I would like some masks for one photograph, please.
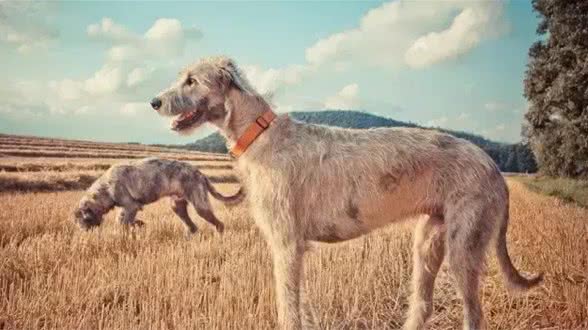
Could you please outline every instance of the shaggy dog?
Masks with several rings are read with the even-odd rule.
[[[509,194],[505,181],[495,163],[484,151],[467,141],[432,130],[413,128],[381,128],[365,130],[333,128],[297,122],[283,114],[273,120],[269,104],[253,90],[232,60],[222,57],[204,59],[184,69],[175,83],[151,101],[152,106],[160,115],[173,116],[172,129],[186,135],[207,121],[215,126],[226,139],[228,147],[238,152],[237,167],[248,193],[251,211],[256,223],[260,227],[272,250],[279,326],[285,329],[313,328],[312,316],[302,293],[304,252],[308,241],[337,242],[352,239],[388,224],[419,216],[414,238],[412,292],[405,329],[422,329],[433,310],[432,302],[434,281],[442,261],[446,258],[464,309],[464,329],[480,329],[484,325],[478,287],[486,250],[492,240],[502,270],[508,283],[517,288],[528,289],[541,282],[541,275],[528,279],[520,275],[513,265],[507,251],[506,238],[509,214]],[[243,139],[255,124],[263,131],[247,148],[243,148]]]
[[[199,216],[216,227],[217,231],[221,233],[225,230],[223,223],[218,220],[212,212],[208,197],[208,193],[218,200],[231,204],[240,202],[244,196],[241,190],[235,195],[226,197],[217,192],[206,177],[198,170],[190,164],[178,161],[153,158],[149,158],[127,164],[114,165],[103,175],[94,182],[80,202],[74,213],[75,219],[83,229],[88,229],[100,225],[103,219],[103,215],[116,206],[122,208],[118,216],[119,223],[127,225],[142,225],[141,220],[135,220],[136,213],[141,210],[144,205],[152,203],[166,196],[172,197],[172,209],[187,227],[189,233],[196,233],[198,228],[189,217],[187,208],[188,202],[192,204]]]

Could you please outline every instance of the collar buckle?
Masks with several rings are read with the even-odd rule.
[[[259,116],[256,120],[256,123],[263,129],[267,129],[269,127],[269,123],[263,116]]]
[[[268,128],[273,120],[276,118],[276,114],[269,110],[260,116],[255,119],[255,122],[251,123],[249,127],[245,131],[238,139],[233,147],[229,152],[230,156],[236,159],[246,151],[248,147],[252,144],[254,140]]]

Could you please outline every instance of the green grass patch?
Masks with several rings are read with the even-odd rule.
[[[556,197],[568,202],[572,202],[584,207],[588,208],[588,181],[565,178],[558,178],[542,176],[538,177],[524,176],[517,176],[516,179],[524,183],[530,190],[551,196]]]

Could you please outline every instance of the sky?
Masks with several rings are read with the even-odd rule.
[[[322,110],[327,109],[358,110],[423,125],[472,132],[500,142],[518,142],[527,102],[523,96],[523,82],[530,45],[538,38],[535,33],[538,20],[528,0],[450,1],[433,0],[407,1],[314,1],[166,2],[148,1],[126,2],[49,2],[0,0],[0,133],[58,137],[99,141],[174,144],[188,143],[211,132],[209,127],[191,136],[179,136],[169,129],[169,118],[158,117],[149,106],[149,100],[172,83],[181,68],[205,56],[225,55],[234,59],[255,88],[269,99],[277,112]]]

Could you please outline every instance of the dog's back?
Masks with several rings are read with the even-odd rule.
[[[174,196],[183,197],[185,194],[185,183],[188,182],[194,183],[194,179],[200,176],[199,171],[193,166],[187,163],[178,161],[154,158],[147,158],[141,160],[128,163],[115,165],[107,172],[108,176],[107,180],[109,185],[113,187],[114,191],[127,192],[135,200],[144,204],[152,203],[165,196]]]

